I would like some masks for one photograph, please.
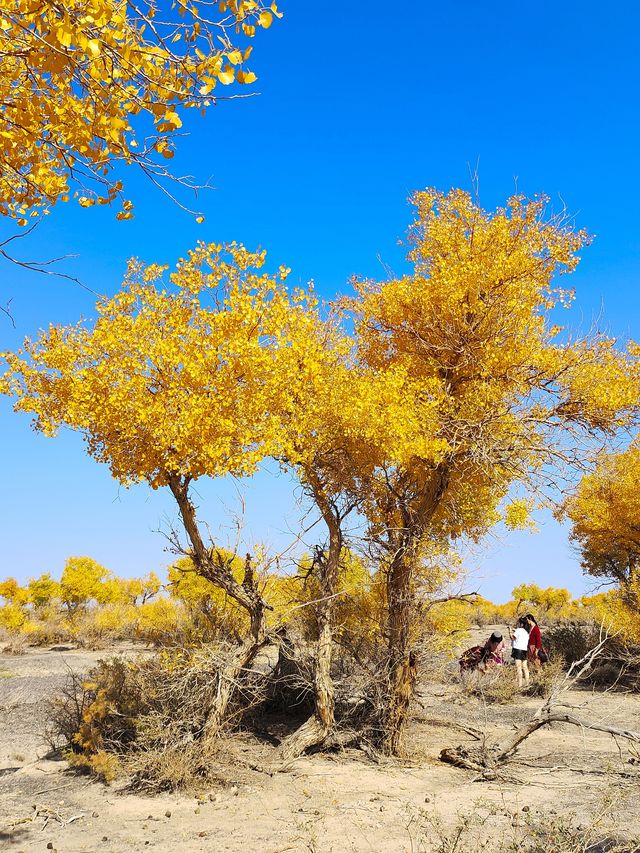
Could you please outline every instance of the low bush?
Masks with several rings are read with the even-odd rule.
[[[465,671],[461,673],[461,683],[463,692],[467,695],[477,697],[490,704],[507,704],[514,701],[517,697],[522,695],[522,690],[518,687],[515,669],[512,665],[494,666],[486,672],[477,670]]]
[[[195,649],[164,650],[144,660],[128,661],[118,658],[102,661],[85,676],[71,674],[60,696],[51,703],[49,741],[54,748],[62,749],[73,767],[89,770],[107,782],[122,774],[130,776],[132,787],[152,792],[199,785],[214,772],[211,760],[213,740],[207,740],[207,722],[221,683],[223,660],[230,651],[222,648],[203,647]],[[245,686],[241,704],[237,709],[232,706],[227,717],[227,728],[239,723],[252,699]],[[262,699],[260,676],[255,676],[256,696]]]
[[[594,686],[604,688],[618,686],[636,691],[640,691],[640,647],[626,642],[617,634],[606,638],[602,651],[595,661],[590,673],[585,677],[585,681]],[[553,660],[561,659],[566,667],[585,657],[591,649],[595,648],[603,638],[601,627],[594,623],[565,623],[545,631],[544,640]]]
[[[563,675],[563,662],[559,659],[555,659],[537,669],[529,664],[530,680],[529,687],[524,690],[518,687],[515,667],[510,664],[494,667],[485,672],[475,670],[461,672],[461,682],[463,691],[466,695],[478,697],[490,704],[508,704],[524,694],[531,696],[537,696],[545,698],[549,696],[553,687]]]
[[[553,660],[559,658],[568,666],[581,659],[600,642],[601,637],[600,628],[594,623],[564,622],[544,631],[544,644]]]

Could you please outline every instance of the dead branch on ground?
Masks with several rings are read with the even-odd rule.
[[[440,754],[440,760],[481,774],[484,779],[495,779],[500,767],[513,757],[522,743],[532,734],[539,729],[554,722],[576,725],[584,730],[603,732],[636,743],[640,743],[640,732],[607,725],[578,717],[572,714],[559,710],[560,698],[579,681],[588,675],[592,668],[594,662],[603,651],[608,635],[604,634],[597,645],[578,661],[573,663],[564,677],[552,690],[549,696],[532,717],[506,738],[493,744],[483,744],[479,749],[462,746],[443,749]]]

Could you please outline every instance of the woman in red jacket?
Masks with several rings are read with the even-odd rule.
[[[533,614],[528,614],[524,617],[529,631],[528,648],[528,662],[536,668],[541,667],[540,652],[542,646],[541,639],[541,633]]]

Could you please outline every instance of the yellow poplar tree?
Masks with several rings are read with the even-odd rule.
[[[37,578],[30,578],[27,585],[29,600],[36,608],[42,608],[61,596],[61,590],[59,582],[53,579],[49,573],[43,573]]]
[[[281,446],[277,413],[283,393],[290,400],[306,377],[288,373],[290,341],[299,338],[307,303],[306,294],[296,290],[289,292],[283,283],[290,271],[282,266],[275,277],[261,271],[266,253],[252,253],[237,244],[223,246],[199,244],[169,277],[169,285],[161,287],[165,268],[131,261],[123,287],[113,298],[99,301],[97,320],[91,325],[49,328],[35,341],[27,340],[20,353],[4,355],[8,365],[0,389],[17,397],[15,409],[33,413],[35,429],[52,436],[63,424],[84,434],[89,455],[109,466],[114,477],[125,485],[145,480],[154,488],[168,487],[176,500],[189,543],[188,553],[199,573],[231,596],[249,615],[250,633],[230,664],[209,722],[213,732],[219,726],[237,677],[264,641],[265,605],[250,558],[245,561],[243,581],[236,580],[229,562],[215,560],[215,551],[204,542],[190,495],[191,484],[201,476],[251,475],[265,455],[277,455]]]
[[[79,608],[85,607],[92,600],[100,600],[103,583],[110,578],[110,571],[90,557],[83,556],[67,558],[61,577],[59,586],[60,592],[60,597],[70,616],[74,615]]]
[[[166,166],[174,151],[185,108],[204,110],[216,101],[218,86],[253,83],[257,77],[246,65],[252,49],[248,42],[259,28],[268,28],[279,13],[275,2],[268,5],[261,0],[228,0],[203,7],[186,1],[133,3],[126,0],[69,0],[63,4],[45,0],[0,0],[0,214],[15,218],[20,226],[74,191],[82,207],[121,201],[118,219],[131,219],[133,204],[124,195],[123,183],[113,175],[116,163],[139,165],[154,183],[171,176]]]
[[[478,539],[499,517],[499,507],[513,484],[544,485],[589,455],[584,436],[609,435],[635,418],[639,399],[640,362],[635,344],[621,352],[612,338],[570,339],[549,317],[556,307],[570,304],[574,294],[554,283],[554,275],[573,272],[588,237],[559,218],[545,216],[545,199],[511,198],[506,207],[487,213],[465,192],[455,190],[445,194],[430,189],[413,196],[418,215],[409,234],[412,273],[385,282],[355,281],[357,296],[350,304],[356,316],[359,358],[367,366],[382,373],[392,370],[403,374],[415,393],[406,411],[398,414],[406,428],[406,444],[390,452],[367,489],[363,508],[370,520],[370,538],[381,550],[388,578],[389,699],[385,724],[384,748],[396,752],[412,691],[416,663],[410,647],[411,614],[415,609],[415,572],[430,542],[467,535]]]
[[[583,477],[574,493],[565,503],[563,509],[572,524],[570,537],[580,550],[582,567],[589,575],[616,583],[619,588],[620,603],[630,612],[624,622],[635,615],[636,639],[640,639],[640,526],[640,447],[637,439],[626,451],[602,456],[593,472]]]
[[[326,528],[327,540],[315,549],[312,568],[317,580],[317,598],[313,610],[317,625],[316,667],[314,675],[315,713],[286,743],[283,750],[286,759],[325,741],[334,726],[334,687],[331,676],[335,622],[342,600],[360,595],[372,578],[364,571],[358,584],[346,581],[352,566],[344,530],[346,520],[363,499],[363,484],[370,483],[384,452],[396,456],[407,453],[407,422],[418,424],[412,417],[412,400],[417,388],[408,383],[405,374],[392,368],[382,373],[354,360],[353,339],[342,331],[335,316],[322,320],[317,305],[310,303],[307,312],[299,321],[296,339],[286,354],[289,364],[286,374],[302,378],[303,382],[292,386],[290,396],[282,398],[278,416],[281,422],[281,446],[278,457],[282,465],[294,472],[309,499],[314,503]]]

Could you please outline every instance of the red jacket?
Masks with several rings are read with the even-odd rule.
[[[528,644],[529,648],[534,648],[538,651],[541,647],[541,634],[540,630],[538,626],[534,624],[529,634]]]

